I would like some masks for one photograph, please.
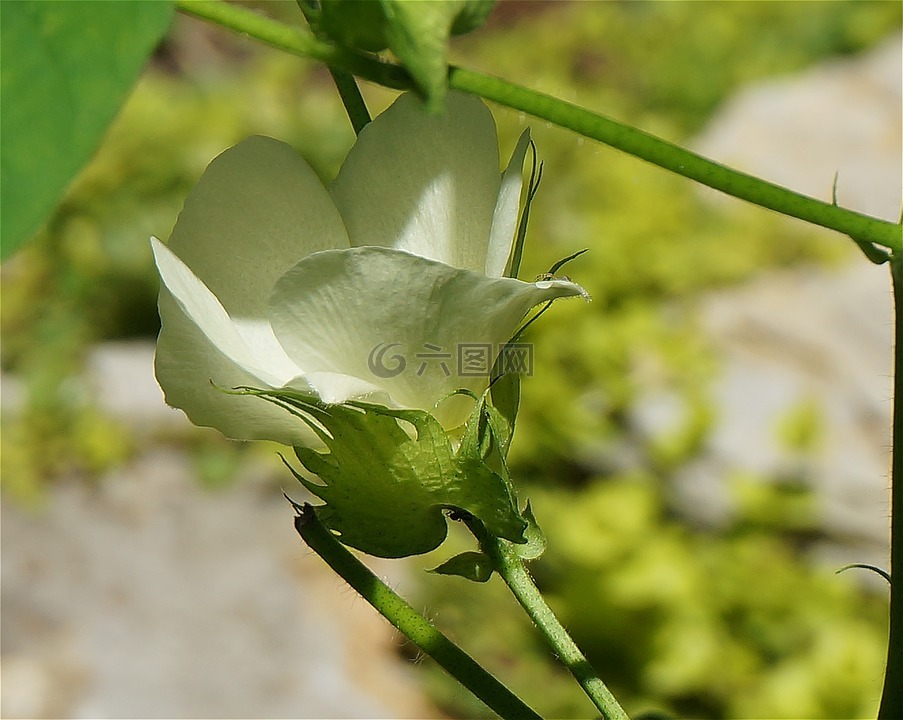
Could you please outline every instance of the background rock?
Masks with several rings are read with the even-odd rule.
[[[732,471],[773,478],[804,472],[815,492],[819,525],[829,538],[830,563],[867,562],[886,567],[888,562],[893,318],[888,268],[872,265],[857,253],[848,266],[836,271],[813,268],[765,274],[743,287],[713,294],[702,301],[702,319],[722,358],[722,372],[713,384],[717,423],[703,458],[683,472],[675,491],[683,511],[709,522],[718,522],[731,513],[732,503],[725,480]],[[838,202],[843,206],[894,221],[899,220],[903,182],[903,36],[897,35],[865,55],[824,64],[795,76],[750,87],[728,102],[692,145],[704,155],[830,202],[832,178],[838,172]],[[779,438],[779,425],[794,408],[811,402],[821,428],[813,454],[802,461]],[[732,200],[722,195],[726,209]]]
[[[837,176],[837,199],[839,205],[895,222],[900,221],[903,181],[903,35],[895,35],[870,52],[857,57],[829,62],[788,78],[756,84],[740,92],[719,111],[691,146],[706,157],[830,203],[835,172]],[[728,198],[711,190],[719,198]]]
[[[839,271],[816,270],[769,274],[743,288],[707,297],[703,307],[704,324],[720,351],[722,371],[712,385],[717,421],[702,459],[684,469],[676,486],[684,511],[696,515],[730,513],[733,506],[727,478],[738,471],[758,479],[801,477],[815,493],[815,518],[830,542],[832,563],[868,562],[886,567],[889,531],[889,476],[892,398],[892,311],[888,271],[863,259]],[[811,452],[797,453],[781,439],[780,425],[797,409],[808,402],[819,420]]]
[[[4,504],[2,523],[3,648],[3,717],[168,718],[253,717],[435,717],[394,651],[399,642],[389,626],[305,547],[293,529],[291,509],[271,483],[258,476],[241,477],[229,490],[207,491],[199,486],[186,453],[155,447],[95,486],[78,481],[56,486],[48,505],[35,514]]]

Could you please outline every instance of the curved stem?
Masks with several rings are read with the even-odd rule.
[[[545,120],[746,201],[850,236],[863,245],[874,244],[896,251],[903,251],[903,229],[900,225],[866,215],[812,198],[714,162],[643,131],[564,101],[501,79],[459,67],[450,67],[448,77],[449,87],[474,94]],[[298,29],[256,14],[250,10],[218,0],[176,0],[176,7],[182,12],[217,24],[294,54],[314,59],[381,85],[397,89],[412,89],[414,84],[407,72],[401,67],[332,45]]]
[[[436,628],[367,568],[320,522],[313,507],[309,504],[297,505],[293,504],[298,514],[295,521],[296,530],[309,547],[394,626],[451,675],[502,718],[537,720],[541,717]]]
[[[449,72],[449,86],[472,93],[514,109],[519,110],[615,148],[665,169],[751,203],[849,235],[863,242],[875,243],[898,250],[903,244],[901,226],[815,199],[712,161],[683,148],[638,129],[554,97],[493,77],[462,68],[452,67]]]
[[[903,575],[903,445],[903,353],[903,253],[896,253],[890,262],[893,285],[895,312],[894,383],[894,405],[893,414],[891,492],[890,625],[884,686],[878,716],[880,720],[889,720],[903,717],[903,586],[900,579]]]
[[[377,61],[368,56],[355,53],[317,39],[313,34],[298,27],[290,26],[259,14],[249,9],[220,0],[175,0],[175,7],[184,14],[212,22],[245,36],[253,38],[271,46],[299,56],[310,58],[384,86],[400,90],[410,89],[415,85],[403,67]]]
[[[515,597],[545,637],[553,652],[572,674],[598,709],[604,720],[627,720],[628,716],[549,607],[511,544],[488,533],[480,521],[470,516],[463,519],[479,542],[484,553],[490,557],[496,570],[511,590]]]

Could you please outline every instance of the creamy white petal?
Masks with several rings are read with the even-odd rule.
[[[232,320],[234,326],[239,335],[250,349],[254,359],[255,367],[263,368],[269,377],[273,378],[272,386],[278,386],[286,384],[302,370],[290,359],[275,336],[268,319],[239,318]]]
[[[459,269],[404,252],[375,247],[320,252],[302,261],[278,281],[271,298],[271,321],[275,334],[291,358],[308,372],[333,372],[360,378],[384,390],[395,406],[433,410],[440,403],[436,416],[449,429],[464,422],[472,402],[460,397],[444,400],[453,391],[463,387],[478,393],[487,385],[487,375],[467,375],[457,355],[467,348],[482,348],[488,353],[487,370],[500,345],[509,340],[529,308],[551,298],[581,294],[578,285],[558,280],[543,287],[507,278],[488,278],[481,273]]]
[[[219,301],[192,271],[165,245],[155,238],[151,238],[152,250],[164,288],[169,291],[181,311],[223,356],[269,386],[279,386],[302,371],[293,364],[284,376],[275,375],[267,364],[266,357],[257,356],[252,347],[244,339]],[[164,320],[161,330],[161,338],[165,337],[169,329]],[[266,318],[261,320],[268,325]]]
[[[507,167],[502,176],[498,199],[494,212],[491,232],[484,273],[490,277],[501,277],[504,273],[509,258],[511,254],[520,215],[521,199],[523,184],[523,165],[525,156],[530,143],[530,132],[526,129],[521,135]]]
[[[164,327],[158,340],[155,358],[155,373],[169,405],[182,409],[194,425],[213,427],[228,437],[239,440],[270,440],[284,444],[310,446],[318,443],[314,435],[303,422],[286,411],[258,397],[231,395],[215,387],[212,382],[221,388],[244,386],[266,389],[266,384],[222,353],[186,314],[164,287],[160,293],[159,308]]]
[[[500,182],[496,127],[488,108],[476,97],[450,92],[443,115],[430,115],[413,95],[405,94],[363,129],[330,190],[346,224],[352,245],[392,247],[457,267],[484,272],[487,248]]]
[[[260,343],[255,346],[248,343],[245,338],[264,334],[258,331],[251,334],[238,330],[220,303],[184,263],[156,238],[151,238],[152,249],[163,284],[160,291],[159,308],[162,325],[155,353],[155,373],[168,404],[183,410],[194,424],[216,428],[229,437],[246,440],[267,439],[290,444],[310,444],[313,436],[303,423],[286,412],[259,398],[231,395],[220,389],[241,386],[260,388],[278,387],[301,371],[290,361],[272,334],[268,321],[261,320],[285,363],[280,369],[283,374],[273,374],[274,365],[268,365]]]
[[[303,383],[312,388],[317,395],[325,402],[331,404],[341,403],[349,399],[365,399],[371,402],[387,405],[392,405],[392,400],[384,389],[365,379],[335,372],[312,372],[298,379]]]
[[[232,317],[263,318],[270,291],[276,280],[300,259],[315,251],[349,246],[344,225],[326,189],[311,168],[289,145],[267,137],[254,136],[227,150],[213,160],[187,199],[174,229],[168,245],[210,289]]]

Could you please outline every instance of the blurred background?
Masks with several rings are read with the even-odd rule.
[[[698,718],[866,717],[877,711],[886,645],[887,585],[867,571],[835,572],[851,561],[887,566],[892,320],[887,271],[869,264],[848,239],[727,199],[629,157],[515,112],[493,106],[506,159],[523,127],[531,126],[545,170],[532,218],[522,275],[532,277],[578,249],[590,249],[566,270],[593,295],[593,303],[563,302],[531,328],[536,367],[525,383],[511,465],[523,499],[530,498],[550,548],[531,568],[546,597],[630,713],[657,711]],[[2,266],[2,714],[6,717],[484,717],[490,714],[413,650],[301,545],[282,492],[305,498],[279,461],[276,445],[232,443],[165,407],[152,375],[157,285],[147,237],[167,237],[186,195],[212,157],[252,133],[271,135],[293,144],[328,181],[355,138],[325,69],[180,16],[92,161],[41,234]],[[453,41],[452,60],[586,106],[733,165],[829,201],[835,179],[838,203],[891,220],[899,220],[901,193],[901,5],[889,2],[521,2],[502,0],[484,29]],[[422,572],[470,544],[455,526],[448,544],[426,557],[371,565],[546,717],[592,717],[594,709],[552,659],[497,578],[484,585]],[[265,2],[253,7],[292,22],[302,21],[294,4]],[[363,90],[374,114],[391,102],[394,94],[365,84]]]

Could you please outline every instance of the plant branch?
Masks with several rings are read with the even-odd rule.
[[[220,0],[175,0],[175,6],[180,12],[193,17],[212,22],[239,34],[262,42],[275,48],[303,57],[313,59],[384,86],[400,90],[411,89],[414,85],[407,72],[402,67],[378,61],[368,56],[344,49],[318,39],[311,33],[298,27],[291,26],[261,15],[249,9]]]
[[[340,69],[330,66],[329,70],[356,135],[358,135],[371,120],[370,114],[353,75]]]
[[[878,244],[894,250],[903,248],[903,228],[899,225],[824,202],[717,163],[643,131],[560,99],[493,77],[462,68],[452,67],[449,72],[449,86],[472,93],[514,109],[519,110],[600,142],[727,194],[771,210],[849,235],[862,242]]]
[[[890,595],[890,625],[884,686],[878,716],[879,720],[890,720],[903,717],[903,586],[900,579],[903,575],[903,445],[903,353],[903,253],[897,252],[890,260],[895,310],[894,381],[894,400],[892,432]]]
[[[553,97],[504,80],[460,67],[449,67],[448,87],[474,94],[555,124],[728,194],[755,204],[850,236],[862,245],[878,245],[896,252],[903,251],[903,226],[846,209],[834,204],[815,199],[714,162],[660,138],[607,117]],[[404,68],[321,41],[309,33],[259,15],[250,10],[218,0],[176,0],[176,7],[185,14],[207,20],[290,53],[313,59],[378,84],[397,89],[412,89],[415,85]]]
[[[628,716],[549,607],[529,574],[522,559],[518,556],[511,543],[491,535],[477,518],[470,516],[463,519],[478,541],[483,552],[492,560],[494,568],[503,579],[528,615],[545,637],[553,652],[572,674],[601,713],[603,720],[627,720]]]
[[[540,716],[417,612],[402,598],[378,578],[346,548],[339,541],[318,519],[314,508],[310,504],[298,505],[292,503],[298,513],[295,519],[296,530],[309,547],[395,627],[503,719],[523,718],[531,720],[542,720]]]

